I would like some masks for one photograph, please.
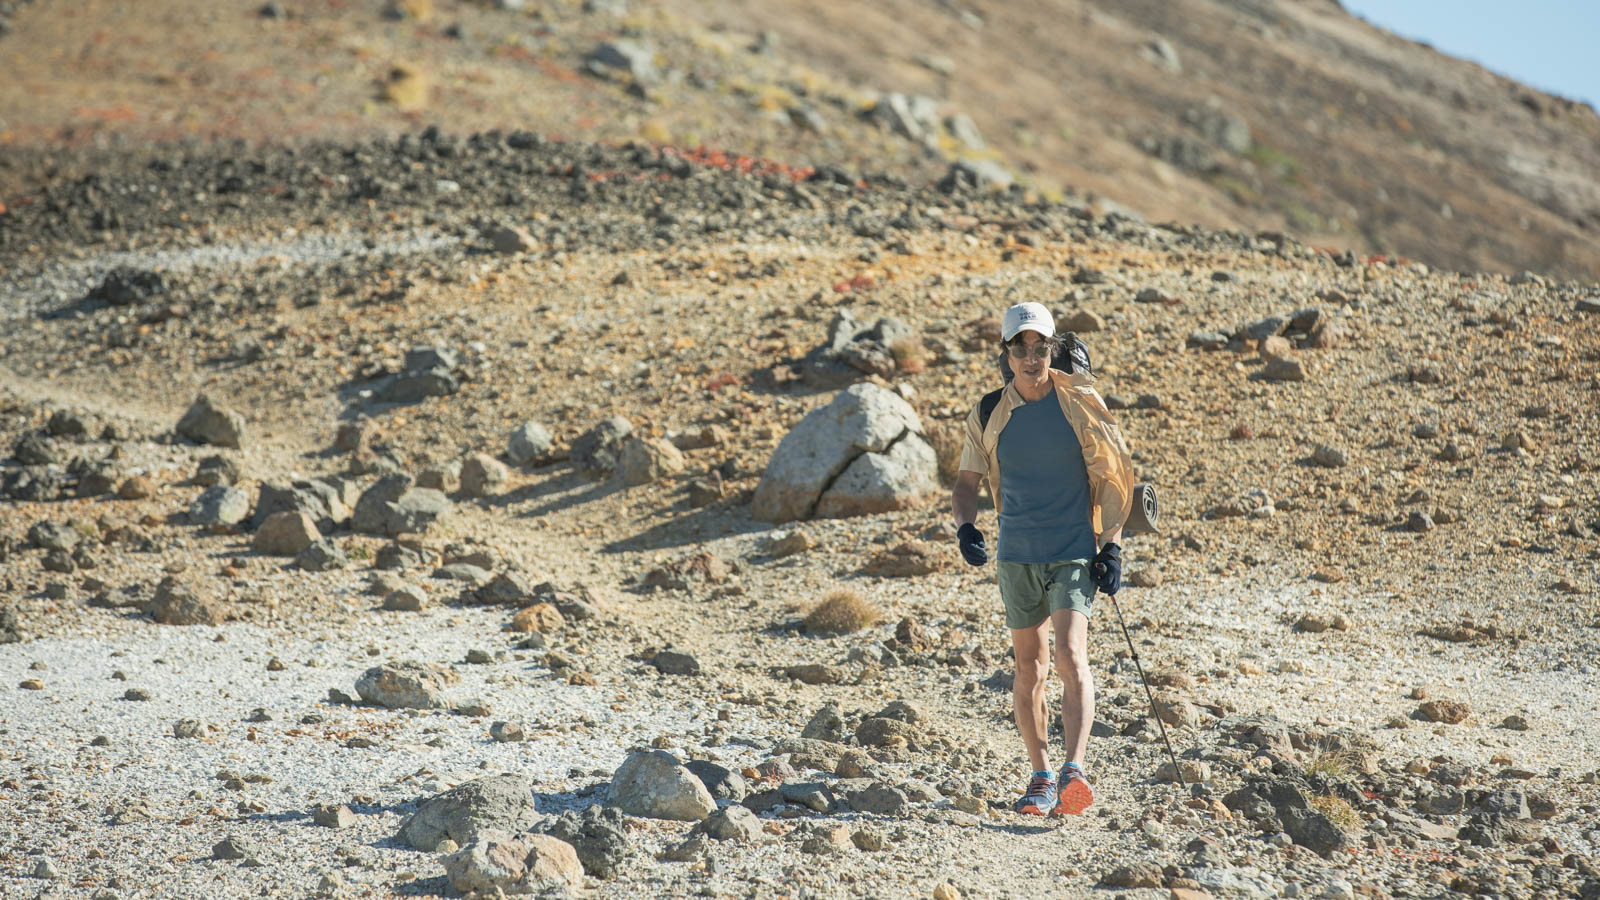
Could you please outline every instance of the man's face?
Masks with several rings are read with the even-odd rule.
[[[1044,380],[1050,363],[1050,353],[1047,342],[1039,333],[1029,330],[1020,333],[1008,344],[1009,361],[1015,376],[1025,380],[1025,383],[1037,383]],[[1017,356],[1020,351],[1026,351],[1022,357]]]

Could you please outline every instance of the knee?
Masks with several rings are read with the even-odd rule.
[[[1068,649],[1058,649],[1055,655],[1057,670],[1064,682],[1072,684],[1088,681],[1091,675],[1086,654]]]
[[[1018,660],[1014,680],[1014,687],[1019,691],[1031,691],[1044,681],[1046,673],[1046,666],[1042,660]]]

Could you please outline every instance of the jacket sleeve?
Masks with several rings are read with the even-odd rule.
[[[1133,471],[1130,451],[1122,434],[1099,395],[1093,388],[1083,387],[1074,393],[1085,420],[1078,434],[1090,483],[1097,542],[1103,542],[1106,536],[1125,524],[1131,512],[1133,492]]]
[[[975,405],[963,425],[963,441],[958,470],[976,472],[985,476],[989,474],[988,460],[982,449],[982,430],[979,420],[979,406]]]

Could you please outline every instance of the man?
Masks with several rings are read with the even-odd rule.
[[[1025,794],[1015,808],[1026,814],[1081,814],[1094,800],[1083,765],[1094,709],[1094,688],[1087,660],[1087,630],[1095,589],[1114,594],[1120,586],[1122,528],[1131,510],[1133,483],[1129,449],[1087,372],[1066,372],[1050,367],[1059,343],[1049,310],[1031,301],[1006,309],[1002,324],[1003,349],[1015,374],[984,422],[980,403],[967,418],[959,473],[951,496],[961,553],[975,567],[989,561],[984,536],[976,527],[979,483],[987,478],[998,516],[997,579],[1016,658],[1013,695],[1015,719],[1034,770]],[[1066,760],[1057,775],[1047,755],[1047,621],[1055,634],[1055,666],[1064,684],[1062,715]]]

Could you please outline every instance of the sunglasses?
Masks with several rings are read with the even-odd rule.
[[[1049,359],[1052,353],[1049,342],[1041,341],[1031,345],[1015,343],[1006,345],[1012,358],[1023,359],[1031,356],[1036,359]]]

